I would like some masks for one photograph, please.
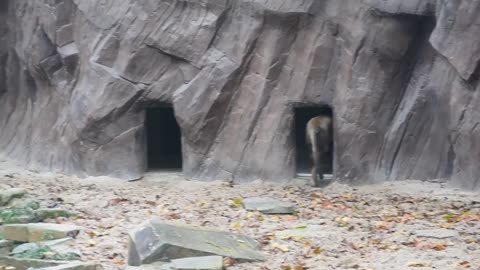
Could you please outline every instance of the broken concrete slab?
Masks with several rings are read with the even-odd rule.
[[[37,242],[41,241],[58,239],[71,237],[74,238],[78,235],[81,229],[80,227],[72,225],[61,224],[45,223],[31,223],[29,224],[12,224],[4,225],[4,233],[5,239],[23,242]]]
[[[172,260],[171,265],[171,269],[180,270],[223,270],[223,256],[204,256],[202,257],[194,257]]]
[[[73,239],[71,238],[66,238],[62,239],[41,242],[35,243],[25,243],[18,246],[14,248],[10,254],[16,257],[27,258],[33,258],[44,259],[54,258],[60,260],[68,261],[77,260],[81,258],[81,253],[79,250],[72,247],[71,243]]]
[[[27,208],[10,208],[6,209],[0,210],[0,218],[2,223],[5,224],[23,224],[27,223],[36,222],[37,218],[34,214],[32,210]]]
[[[11,200],[15,198],[19,198],[23,197],[26,193],[25,189],[19,188],[13,188],[9,189],[0,191],[0,206],[4,206],[8,204]]]
[[[15,242],[14,241],[6,240],[0,240],[0,256],[4,255],[8,255],[9,254],[13,247]]]
[[[243,207],[249,211],[253,211],[257,210],[263,213],[268,214],[291,214],[295,212],[295,208],[294,208],[293,204],[285,202],[271,198],[265,197],[253,197],[251,198],[247,198],[242,201]]]
[[[45,267],[56,266],[64,264],[67,262],[59,261],[47,260],[29,259],[17,258],[9,256],[0,256],[0,265],[3,266],[10,266],[15,267],[15,270],[26,270],[30,268],[41,268]]]
[[[264,261],[264,255],[258,251],[259,247],[257,242],[250,238],[245,236],[203,227],[173,223],[167,223],[157,219],[153,219],[144,223],[129,233],[129,244],[128,265],[137,266],[158,261],[168,261],[174,259],[190,257],[207,256],[212,254],[230,257],[241,260],[248,261]]]
[[[416,230],[413,234],[417,236],[418,237],[430,238],[439,239],[443,239],[450,238],[458,236],[458,232],[453,230],[445,229],[430,229],[428,230]]]
[[[48,218],[66,217],[70,217],[72,214],[67,210],[59,208],[41,208],[36,210],[35,209],[34,213],[38,220],[44,220]]]
[[[170,263],[160,262],[156,262],[154,263],[149,264],[145,264],[138,266],[134,266],[126,265],[128,266],[124,269],[127,270],[163,270],[162,268],[167,265],[170,265]]]
[[[48,218],[65,217],[69,217],[72,215],[69,211],[62,209],[56,208],[46,209],[48,208],[34,210],[28,207],[22,208],[10,208],[4,209],[0,211],[0,217],[4,225],[5,224],[23,224],[42,221]]]
[[[104,268],[100,265],[94,263],[82,262],[71,262],[73,263],[68,263],[55,266],[47,267],[33,268],[29,268],[29,270],[100,270]]]

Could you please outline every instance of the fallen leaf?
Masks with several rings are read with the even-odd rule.
[[[458,263],[458,265],[465,268],[469,268],[471,267],[471,263],[468,261],[465,261]]]
[[[419,262],[410,262],[406,265],[409,267],[431,267],[432,265],[431,263]]]
[[[272,245],[273,250],[274,249],[277,249],[283,252],[288,252],[289,250],[289,249],[288,245],[284,244],[283,245],[276,242],[275,241]]]
[[[229,200],[228,201],[229,206],[233,208],[237,208],[241,207],[243,200],[243,199],[239,197],[235,197]]]
[[[241,223],[238,221],[232,223],[231,222],[230,227],[236,229],[241,227]]]
[[[87,242],[89,246],[95,246],[96,245],[96,241],[92,239],[89,239],[91,240],[87,240],[89,241]]]
[[[225,257],[223,260],[224,267],[228,267],[233,266],[235,262],[233,258],[229,257]]]
[[[129,199],[121,198],[113,198],[115,199],[111,199],[109,202],[109,205],[116,205],[122,202],[127,202],[128,200]]]
[[[446,246],[444,243],[435,243],[437,244],[433,244],[431,248],[434,250],[439,251],[445,250]]]
[[[321,253],[321,249],[318,247],[317,247],[313,249],[313,253],[318,255],[319,254]]]

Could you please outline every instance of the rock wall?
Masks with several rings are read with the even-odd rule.
[[[406,0],[165,0],[157,1],[109,0],[9,0],[0,2],[0,152],[34,169],[48,170],[79,175],[108,175],[129,179],[140,177],[145,171],[144,107],[164,103],[172,104],[182,131],[184,172],[187,177],[202,180],[232,178],[237,182],[261,179],[279,181],[291,179],[295,175],[294,107],[308,104],[328,104],[333,107],[335,124],[335,175],[339,179],[356,183],[402,179],[440,179],[467,188],[480,188],[480,85],[480,0]]]

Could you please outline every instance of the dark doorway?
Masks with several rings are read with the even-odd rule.
[[[147,150],[147,162],[149,170],[156,170],[160,169],[171,170],[182,170],[182,164],[181,132],[174,115],[174,111],[172,107],[165,106],[163,107],[154,107],[146,109],[146,128]]]
[[[312,118],[320,115],[333,116],[332,109],[329,105],[321,105],[319,106],[310,106],[298,107],[294,109],[295,117],[295,127],[296,149],[296,171],[297,175],[304,176],[311,174],[312,163],[311,156],[311,152],[306,140],[306,126],[308,121]],[[327,174],[332,174],[333,168],[333,150],[332,155],[326,161]]]

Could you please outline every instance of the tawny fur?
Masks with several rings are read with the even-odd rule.
[[[332,118],[328,116],[318,116],[309,120],[306,127],[306,139],[311,149],[312,165],[312,181],[314,186],[319,186],[319,180],[322,180],[326,169],[325,159],[331,158],[331,153],[333,149],[333,135]]]

